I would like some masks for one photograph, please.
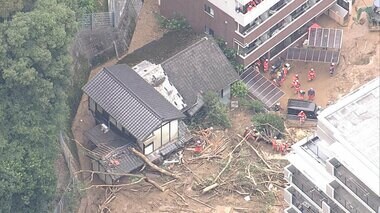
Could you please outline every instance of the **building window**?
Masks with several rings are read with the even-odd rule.
[[[210,28],[207,26],[205,26],[205,33],[209,35],[214,36],[214,31]]]
[[[214,17],[214,10],[209,6],[205,4],[204,7],[205,12],[211,16]]]
[[[144,143],[144,154],[147,155],[153,152],[154,148],[154,144],[152,141],[150,144],[146,145]]]

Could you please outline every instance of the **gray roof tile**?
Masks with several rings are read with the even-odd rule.
[[[207,38],[205,37],[189,47],[163,62],[162,66],[171,81],[179,91],[184,98],[186,104],[191,107],[196,103],[198,94],[202,92],[213,91],[217,92],[239,79],[239,76],[224,54],[215,41],[211,38]]]
[[[184,115],[180,112],[162,96],[150,85],[134,71],[131,68],[124,64],[119,64],[104,69],[83,87],[83,91],[89,96],[107,112],[113,117],[129,132],[140,141],[142,141],[165,121],[184,117]]]

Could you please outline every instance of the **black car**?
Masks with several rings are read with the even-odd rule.
[[[320,110],[320,107],[319,107],[313,102],[305,100],[294,99],[290,99],[288,100],[287,113],[287,117],[291,119],[298,119],[298,114],[302,111],[304,111],[308,119],[317,119],[318,114]]]

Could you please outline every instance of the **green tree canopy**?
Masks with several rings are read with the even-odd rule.
[[[63,4],[58,4],[53,0],[41,0],[36,2],[35,9],[26,13],[18,13],[12,17],[11,21],[0,24],[0,95],[2,99],[0,103],[0,150],[0,212],[47,212],[49,204],[53,198],[56,184],[53,166],[57,150],[56,144],[58,131],[64,127],[68,113],[66,102],[67,95],[65,93],[70,83],[70,56],[67,49],[74,35],[76,28],[75,13]]]

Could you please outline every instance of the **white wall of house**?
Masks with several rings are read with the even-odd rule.
[[[144,154],[149,154],[150,151],[154,151],[160,148],[171,141],[176,140],[178,137],[178,120],[174,120],[169,122],[164,123],[161,127],[155,130],[142,144],[146,147],[144,151]],[[153,143],[153,149],[150,148]]]
[[[230,102],[231,92],[230,86],[228,86],[224,88],[222,93],[222,91],[219,92],[220,101],[224,104],[228,104]]]

